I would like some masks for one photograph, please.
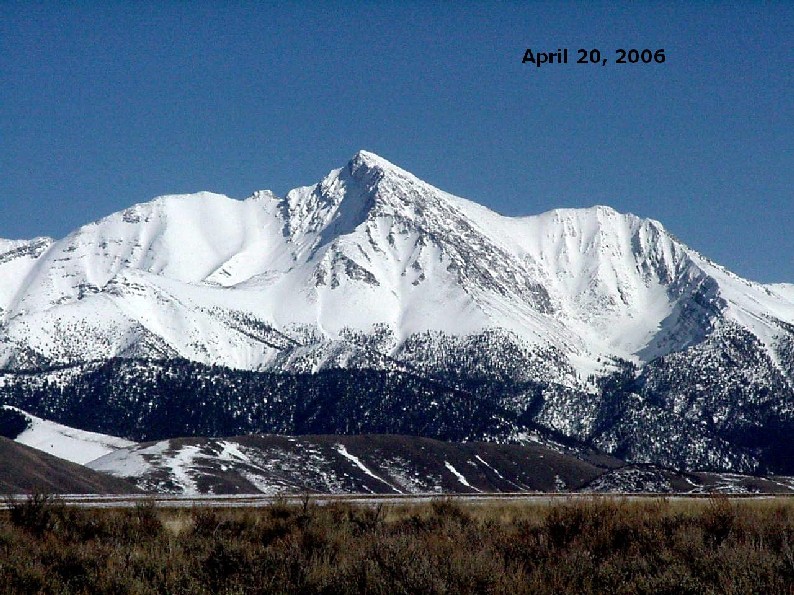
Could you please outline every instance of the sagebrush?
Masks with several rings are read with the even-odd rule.
[[[472,505],[441,498],[428,504],[382,507],[337,503],[320,506],[308,500],[295,506],[284,501],[262,509],[161,509],[148,502],[131,509],[90,510],[68,506],[49,496],[34,496],[12,504],[0,522],[0,592],[61,594],[242,593],[655,593],[793,593],[794,580],[794,515],[789,501],[738,502],[722,498],[683,504],[663,500],[637,501],[605,499],[575,500],[549,506],[541,504]]]

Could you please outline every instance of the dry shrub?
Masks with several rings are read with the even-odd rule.
[[[54,531],[63,520],[65,508],[60,500],[51,494],[35,493],[23,500],[17,501],[11,501],[9,505],[11,523],[16,527],[28,531],[36,536],[40,536],[47,532]]]
[[[577,499],[548,506],[544,504],[511,505],[508,515],[504,505],[471,505],[444,497],[422,505],[389,508],[340,503],[319,506],[309,499],[296,505],[282,501],[263,509],[196,509],[189,512],[158,508],[150,501],[128,510],[86,510],[66,506],[52,497],[36,496],[15,504],[0,518],[0,593],[191,593],[512,593],[791,593],[794,582],[794,515],[790,501],[742,502],[718,498],[698,503],[609,499]],[[177,521],[182,529],[175,531],[164,529]]]

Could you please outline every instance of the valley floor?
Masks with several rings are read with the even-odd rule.
[[[694,507],[699,502],[709,502],[720,499],[736,504],[754,502],[794,503],[794,493],[677,493],[673,494],[643,493],[497,493],[446,494],[440,495],[435,493],[402,495],[376,494],[283,494],[275,496],[260,494],[214,494],[192,495],[156,494],[67,494],[51,495],[59,504],[82,509],[129,509],[144,506],[153,506],[159,509],[265,509],[280,505],[296,506],[308,504],[315,506],[383,507],[404,508],[428,505],[441,499],[474,509],[484,509],[503,506],[520,507],[547,507],[579,503],[608,502],[647,502],[660,501],[672,504],[691,502]],[[12,509],[32,498],[30,494],[7,495],[0,503],[0,511]]]

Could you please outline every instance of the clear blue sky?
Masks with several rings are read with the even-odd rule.
[[[794,5],[790,3],[401,3],[107,2],[67,3],[0,2],[0,237],[63,236],[75,227],[160,194],[210,190],[241,198],[262,187],[282,194],[292,187],[313,183],[365,147],[443,189],[511,215],[537,213],[556,207],[601,204],[660,220],[680,239],[736,272],[753,280],[794,282],[794,108]],[[607,67],[573,64],[537,68],[520,62],[527,47],[537,50],[564,48],[599,48],[610,61]],[[665,48],[665,64],[614,65],[615,48]]]

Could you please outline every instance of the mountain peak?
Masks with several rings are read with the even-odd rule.
[[[291,237],[297,232],[322,229],[330,225],[329,230],[336,234],[349,232],[373,213],[383,213],[408,212],[424,197],[435,189],[418,179],[414,175],[372,152],[360,150],[350,160],[345,167],[333,170],[318,184],[294,189],[287,194],[284,200],[289,221],[288,227]]]
[[[373,185],[385,177],[405,179],[415,181],[419,181],[414,175],[376,154],[365,150],[360,150],[352,157],[347,166],[348,170],[352,178],[365,182],[369,185]]]
[[[359,167],[378,168],[385,169],[398,167],[375,153],[361,149],[351,158],[350,162],[353,167]]]

